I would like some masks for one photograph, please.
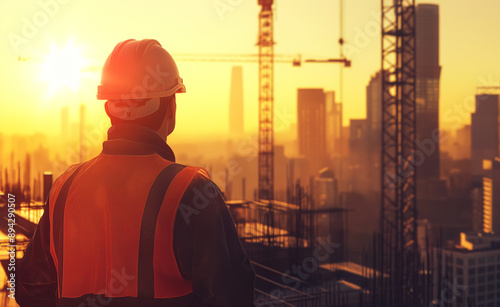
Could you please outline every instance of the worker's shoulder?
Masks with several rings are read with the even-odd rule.
[[[88,162],[83,162],[85,163],[79,163],[71,165],[61,174],[57,177],[51,187],[50,198],[53,199],[57,196],[63,187],[66,182],[74,175],[78,173],[80,168]]]
[[[75,174],[83,172],[81,170],[81,169],[90,167],[97,159],[97,157],[94,157],[94,158],[85,162],[78,163],[70,165],[62,174],[58,176],[54,183],[62,183],[66,181],[70,177]]]
[[[56,182],[66,181],[78,168],[78,167],[82,165],[84,163],[78,163],[76,164],[71,165],[60,175],[59,175],[55,181]]]
[[[216,183],[212,180],[210,175],[208,171],[203,168],[194,166],[185,166],[190,169],[194,173],[190,182],[186,190],[187,196],[192,195],[198,195],[202,194],[211,196],[209,198],[215,198],[222,194],[219,188]]]
[[[193,221],[196,223],[205,221],[216,221],[221,215],[223,211],[227,209],[224,196],[215,182],[210,177],[209,173],[204,168],[197,168],[197,170],[185,191],[184,192],[177,208],[177,215],[179,220],[185,222],[185,225],[189,225]]]
[[[190,185],[190,187],[195,187],[205,185],[214,185],[216,186],[214,182],[212,180],[208,171],[201,167],[185,165],[181,166],[185,167],[188,172],[192,174]]]
[[[193,166],[186,166],[186,168],[188,168],[195,172],[194,175],[193,180],[210,181],[211,181],[211,179],[209,173],[204,168]]]

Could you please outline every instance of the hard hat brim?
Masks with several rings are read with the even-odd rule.
[[[149,92],[127,93],[106,93],[104,89],[101,85],[98,88],[98,93],[96,96],[98,100],[105,100],[128,99],[139,99],[152,98],[167,97],[172,95],[176,93],[186,93],[186,88],[183,83],[179,83],[170,89],[166,91],[154,92]]]

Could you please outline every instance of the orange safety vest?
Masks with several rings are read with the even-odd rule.
[[[208,176],[203,169],[185,166],[166,160],[155,154],[147,155],[112,155],[101,154],[90,161],[71,167],[56,180],[50,194],[49,208],[50,228],[50,250],[57,272],[59,297],[75,298],[88,294],[103,294],[108,297],[170,298],[183,296],[192,292],[191,281],[183,279],[179,271],[172,246],[174,221],[178,205],[187,187],[197,173]]]

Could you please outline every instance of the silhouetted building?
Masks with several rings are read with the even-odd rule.
[[[470,192],[471,184],[470,173],[467,168],[467,170],[456,168],[450,170],[448,178],[449,182],[450,190],[450,195],[461,196],[459,195],[465,196],[468,190]],[[468,160],[463,162],[469,162]]]
[[[458,160],[461,159],[470,159],[471,155],[471,125],[464,125],[461,129],[457,129],[455,143],[453,149],[450,153],[454,159]]]
[[[304,157],[299,157],[297,158],[293,158],[289,159],[288,164],[288,176],[290,180],[288,183],[288,188],[293,189],[298,181],[299,181],[302,186],[308,186],[311,175],[309,169],[310,169],[309,165],[309,161]]]
[[[474,180],[482,181],[483,174],[482,165],[482,160],[490,160],[497,156],[498,156],[498,111],[499,95],[476,95],[476,112],[471,114],[471,174]]]
[[[337,157],[342,155],[342,149],[341,145],[342,139],[342,103],[335,103],[335,91],[326,91],[325,94],[326,116],[326,136],[327,152],[329,156]]]
[[[313,209],[321,211],[322,213],[317,214],[315,222],[316,234],[318,236],[325,239],[334,235],[336,240],[342,240],[343,235],[343,227],[339,228],[337,223],[345,223],[341,215],[337,215],[331,212],[327,212],[326,210],[335,208],[339,209],[338,198],[338,192],[337,181],[332,170],[325,168],[321,169],[313,181],[313,195],[314,205]],[[333,220],[332,217],[334,217],[338,220]]]
[[[30,154],[26,154],[25,163],[24,173],[23,184],[23,193],[26,201],[29,202],[31,199],[31,193],[32,189],[31,188],[31,159]]]
[[[286,190],[287,184],[287,170],[288,160],[285,155],[284,150],[284,145],[275,145],[274,148],[274,189],[276,194],[279,195],[278,199],[283,199],[284,194]]]
[[[483,194],[482,211],[482,232],[500,235],[500,158],[498,156],[493,160],[483,160],[483,169],[484,173],[482,190]]]
[[[369,158],[371,154],[369,151],[369,131],[367,128],[368,121],[365,119],[350,119],[350,126],[349,149],[349,162],[350,184],[349,191],[366,192],[371,191],[371,181],[375,179],[368,176],[368,170],[371,164]]]
[[[472,229],[474,232],[481,233],[483,232],[483,217],[484,219],[483,212],[483,182],[473,181],[471,184],[471,189],[470,196],[472,203],[472,210],[473,208],[472,217]]]
[[[432,237],[432,229],[430,221],[427,219],[417,219],[417,232],[418,248],[420,256],[420,259],[422,267],[428,267],[430,264],[427,257],[427,253],[431,254],[432,241],[430,241]]]
[[[348,145],[344,140],[345,136],[343,134],[343,106],[341,102],[337,103],[335,101],[335,92],[331,91],[325,92],[326,112],[326,135],[327,153],[329,160],[329,165],[336,175],[338,180],[342,181],[342,167],[345,167],[346,154]]]
[[[441,259],[436,258],[434,263],[441,263],[441,280],[444,281],[442,287],[449,287],[441,292],[448,291],[447,300],[448,306],[497,306],[500,301],[500,293],[499,289],[500,277],[498,273],[498,268],[500,265],[500,237],[491,235],[476,233],[460,233],[460,244],[447,248],[442,251]],[[439,257],[439,253],[436,253],[436,257]],[[438,290],[434,293],[440,293]]]
[[[333,171],[328,168],[323,168],[325,169],[320,170],[318,174],[314,179],[313,196],[315,209],[319,209],[332,208],[338,205],[337,197],[338,199],[337,181],[335,178]]]
[[[499,137],[498,132],[498,106],[499,100],[498,95],[481,94],[476,96],[476,112],[471,114],[471,139],[470,143],[471,157],[471,165],[472,189],[471,194],[473,209],[473,230],[477,232],[489,232],[491,227],[486,220],[485,226],[485,203],[488,211],[489,205],[493,206],[491,197],[492,189],[492,166],[491,161],[498,156]]]
[[[243,81],[242,66],[233,66],[231,76],[230,100],[229,107],[229,129],[230,134],[237,136],[243,134],[244,128],[244,120],[243,97]]]
[[[439,6],[434,4],[417,4],[416,9],[416,84],[417,138],[418,142],[427,148],[424,152],[426,156],[424,161],[417,169],[417,180],[423,180],[428,181],[425,185],[420,185],[419,190],[425,195],[426,186],[432,185],[434,180],[438,180],[440,176],[439,141],[436,141],[433,135],[439,133],[439,104],[440,76],[441,68],[439,62]]]
[[[369,82],[366,88],[366,99],[367,121],[368,129],[371,131],[372,135],[377,137],[377,142],[379,145],[381,140],[380,133],[381,135],[382,119],[382,74],[380,70],[376,74],[371,77]]]
[[[230,199],[235,200],[235,199],[244,200],[250,200],[254,198],[254,193],[257,189],[258,182],[257,171],[258,164],[258,159],[250,153],[249,154],[241,155],[241,153],[237,153],[231,156],[230,160],[232,164],[232,168],[238,170],[230,175],[230,179],[232,184],[232,191]],[[276,163],[275,168],[276,170]]]
[[[326,138],[325,134],[326,130],[325,119],[325,95],[322,89],[298,89],[298,104],[297,108],[298,124],[298,144],[299,154],[305,157],[309,162],[309,175],[313,175],[326,165]]]
[[[44,172],[43,175],[43,197],[42,201],[46,202],[49,196],[51,187],[52,187],[53,181],[53,176],[51,172]]]
[[[51,171],[53,166],[50,159],[49,150],[45,147],[41,145],[37,148],[37,149],[33,151],[32,156],[33,168],[35,169],[36,173],[40,172],[42,173],[46,171]]]
[[[380,71],[371,77],[371,78],[366,88],[366,101],[367,119],[366,123],[367,135],[367,142],[366,155],[367,163],[366,176],[370,178],[368,189],[372,191],[380,191],[381,185],[381,157],[382,113],[382,72]]]

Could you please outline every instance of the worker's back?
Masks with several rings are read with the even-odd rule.
[[[99,302],[98,306],[201,306],[204,302],[215,306],[253,306],[253,270],[239,242],[233,220],[219,190],[203,169],[177,164],[168,145],[154,146],[154,142],[145,142],[119,137],[129,133],[147,140],[155,135],[152,130],[134,125],[120,125],[110,129],[108,133],[110,139],[103,144],[103,152],[92,160],[71,167],[55,181],[50,194],[47,208],[19,266],[17,301],[23,306],[54,306],[55,302],[60,306],[95,306],[87,302]]]
[[[90,161],[71,167],[57,179],[52,189],[43,215],[17,269],[16,300],[21,306],[180,306],[186,307],[203,306],[245,307],[253,305],[253,285],[255,273],[240,243],[233,220],[221,192],[203,169],[176,164],[173,152],[165,141],[175,128],[176,93],[185,93],[185,86],[171,55],[155,40],[147,39],[142,41],[128,40],[118,43],[105,62],[97,95],[97,99],[106,100],[105,109],[113,125],[108,131],[108,140],[103,143],[102,153]]]
[[[197,168],[185,167],[166,160],[157,155],[109,155],[101,154],[89,162],[71,168],[58,179],[50,194],[51,229],[62,234],[51,243],[51,252],[58,272],[60,293],[62,297],[79,297],[87,293],[100,293],[110,297],[138,296],[164,298],[186,295],[192,291],[190,282],[183,280],[178,271],[172,247],[173,225],[178,203],[191,180],[198,172]]]

